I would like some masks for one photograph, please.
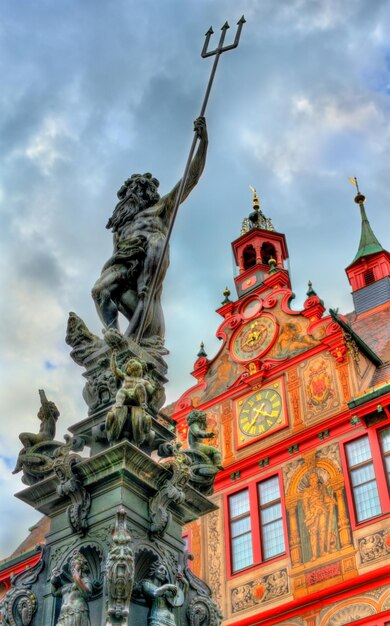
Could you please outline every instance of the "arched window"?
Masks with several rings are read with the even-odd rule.
[[[262,263],[267,266],[270,259],[271,258],[272,258],[276,260],[276,253],[275,248],[272,243],[266,242],[262,244],[261,251],[261,255]]]
[[[256,253],[254,248],[252,245],[248,245],[244,250],[243,255],[243,265],[244,269],[248,269],[256,264]]]

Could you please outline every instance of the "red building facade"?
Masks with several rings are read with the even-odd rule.
[[[362,215],[362,234],[357,255],[346,271],[351,285],[355,310],[346,316],[326,309],[310,283],[302,311],[293,310],[290,277],[285,265],[288,255],[285,235],[274,231],[270,220],[263,216],[255,193],[253,211],[244,223],[240,237],[232,243],[238,274],[235,280],[238,298],[231,302],[228,290],[219,311],[223,321],[216,332],[223,344],[217,356],[210,361],[202,348],[192,372],[198,382],[175,403],[173,415],[182,440],[186,442],[187,416],[193,408],[207,412],[210,430],[218,434],[210,443],[222,449],[224,470],[217,475],[213,497],[220,510],[188,526],[188,543],[195,557],[193,567],[211,586],[224,614],[226,624],[249,626],[256,624],[288,626],[343,626],[349,623],[382,626],[390,623],[390,527],[389,523],[390,425],[390,326],[389,255],[376,238],[366,217],[363,195],[355,196]]]

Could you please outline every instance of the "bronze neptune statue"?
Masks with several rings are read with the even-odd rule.
[[[127,179],[117,193],[119,200],[106,226],[113,231],[113,254],[103,267],[101,274],[93,287],[92,294],[99,316],[105,327],[119,331],[118,316],[121,312],[130,323],[124,334],[129,337],[134,337],[142,317],[149,286],[163,252],[180,182],[167,194],[162,197],[158,194],[159,181],[149,173],[133,175]],[[162,284],[170,261],[166,255],[159,273],[145,325],[141,344],[157,356],[164,353],[164,322],[161,304]],[[202,116],[195,121],[195,131],[199,139],[198,149],[191,163],[180,202],[185,200],[197,183],[204,169],[208,140],[205,120]]]

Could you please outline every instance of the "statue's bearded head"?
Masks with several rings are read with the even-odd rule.
[[[143,174],[133,174],[130,178],[125,181],[117,193],[119,201],[115,208],[112,216],[108,221],[106,228],[110,228],[115,232],[125,222],[133,217],[134,214],[157,203],[160,198],[160,196],[157,190],[160,182],[149,173]]]

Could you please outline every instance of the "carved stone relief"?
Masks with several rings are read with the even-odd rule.
[[[223,566],[222,559],[222,528],[221,515],[220,511],[214,511],[207,516],[207,530],[206,545],[208,546],[207,555],[207,560],[208,582],[212,590],[215,602],[221,606],[222,598]]]
[[[87,518],[91,504],[91,499],[90,495],[83,486],[82,479],[77,469],[77,464],[82,458],[78,455],[70,453],[73,445],[71,438],[66,436],[67,443],[57,450],[55,458],[53,462],[53,470],[59,481],[57,492],[59,496],[69,497],[71,503],[68,509],[68,516],[69,522],[74,531],[83,536],[86,532],[88,528]]]
[[[132,549],[130,545],[132,540],[127,528],[126,519],[126,510],[121,506],[117,513],[115,528],[112,539],[112,546],[107,555],[105,567],[105,585],[107,606],[106,607],[106,620],[107,626],[111,624],[124,624],[127,620],[134,579],[134,557]]]
[[[283,568],[265,576],[256,579],[250,582],[232,589],[231,594],[231,609],[233,613],[249,609],[257,605],[278,599],[285,595],[289,594],[290,590],[287,569]]]
[[[187,457],[183,454],[178,453],[176,457],[164,465],[170,472],[170,476],[166,478],[163,484],[154,496],[150,499],[149,504],[150,531],[152,535],[162,535],[165,531],[170,521],[171,514],[167,509],[172,502],[177,503],[183,503],[185,500],[185,495],[183,490],[190,478],[190,470]]]
[[[32,588],[44,567],[45,563],[45,547],[41,547],[42,552],[41,559],[30,569],[22,572],[16,576],[11,578],[11,587],[0,602],[0,622],[8,626],[29,626],[32,622],[38,606],[38,599]]]
[[[358,547],[361,564],[363,564],[385,558],[390,554],[390,533],[386,530],[380,530],[380,531],[362,538],[358,540]]]
[[[376,614],[375,608],[369,604],[364,602],[352,603],[350,600],[348,605],[341,608],[328,617],[322,616],[321,624],[328,626],[347,626],[345,625]]]

